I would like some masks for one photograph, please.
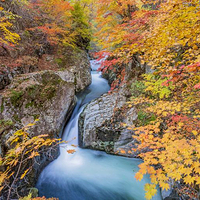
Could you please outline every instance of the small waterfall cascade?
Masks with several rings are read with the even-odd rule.
[[[60,156],[43,170],[40,176],[36,187],[38,188],[40,196],[44,196],[48,198],[53,197],[59,198],[59,200],[145,200],[144,184],[150,182],[148,175],[144,177],[142,181],[138,181],[134,178],[135,174],[138,170],[138,166],[142,161],[138,159],[131,158],[127,158],[119,156],[109,155],[104,152],[86,149],[82,149],[78,147],[78,119],[86,104],[107,92],[110,88],[107,81],[101,77],[101,73],[96,71],[100,64],[95,60],[91,60],[92,71],[92,84],[83,92],[77,95],[78,101],[71,117],[64,131],[63,140],[68,141],[67,144],[60,144]],[[158,189],[157,195],[153,197],[153,200],[162,200]],[[69,150],[75,150],[75,153],[68,153]]]

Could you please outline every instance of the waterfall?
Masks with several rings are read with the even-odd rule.
[[[138,159],[131,158],[127,158],[119,156],[109,155],[104,152],[97,151],[86,149],[82,149],[78,147],[78,118],[87,103],[105,93],[110,89],[107,81],[101,77],[101,73],[96,71],[92,71],[92,84],[83,92],[78,95],[78,101],[70,120],[67,125],[64,131],[63,138],[68,143],[60,145],[60,156],[46,167],[41,174],[38,181],[37,186],[40,196],[44,196],[48,198],[53,197],[59,198],[61,200],[141,200],[145,199],[144,184],[151,182],[147,174],[142,181],[138,181],[134,178],[135,174],[138,170],[138,166],[142,161]],[[97,61],[93,60],[91,64],[93,70],[97,69],[99,64]],[[161,200],[159,189],[157,195],[152,198],[155,200]],[[75,153],[68,153],[71,149]]]

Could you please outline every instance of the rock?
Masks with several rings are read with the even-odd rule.
[[[70,64],[69,70],[74,74],[75,80],[75,86],[76,92],[80,92],[82,90],[87,86],[91,84],[91,69],[89,59],[87,53],[84,51],[79,51],[77,52],[76,53],[76,57],[75,59],[73,54],[71,57],[71,62],[70,60],[71,66]]]
[[[12,77],[10,72],[6,70],[6,71],[1,72],[0,75],[0,90],[4,89],[5,87],[6,86],[10,84]]]
[[[39,118],[39,121],[35,131],[38,134],[43,134],[47,132],[55,136],[59,134],[59,131],[68,110],[74,103],[74,98],[75,92],[74,87],[74,83],[69,81],[67,82],[62,79],[58,74],[52,71],[43,71],[39,72],[22,75],[14,79],[11,85],[5,90],[1,94],[1,108],[0,119],[8,120],[12,120],[16,128],[20,127],[24,125],[29,122],[33,121],[33,119]],[[60,73],[62,77],[62,72],[60,72]]]
[[[33,116],[28,116],[30,117],[25,117],[21,119],[21,122],[23,126],[26,126],[31,123],[35,123],[33,122],[35,121]]]
[[[79,119],[80,140],[80,146],[84,148],[89,148],[106,151],[108,153],[129,156],[128,152],[134,145],[134,141],[132,137],[133,132],[122,127],[121,123],[125,123],[130,126],[137,118],[137,113],[135,108],[130,108],[126,109],[127,115],[123,115],[122,111],[126,105],[126,97],[122,93],[105,94],[101,97],[95,100],[88,104],[82,113]],[[127,153],[125,154],[120,151],[121,149],[125,149]],[[130,155],[133,157],[136,155]]]

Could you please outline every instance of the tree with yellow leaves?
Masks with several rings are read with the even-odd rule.
[[[34,136],[29,133],[29,129],[35,124],[28,124],[27,126],[20,130],[14,133],[7,141],[7,145],[9,149],[6,154],[2,157],[0,157],[0,192],[2,196],[9,200],[14,197],[20,198],[22,186],[25,180],[27,185],[29,180],[25,177],[33,170],[33,164],[37,164],[36,159],[41,154],[45,151],[45,147],[48,147],[48,152],[51,153],[59,143],[60,143],[61,139],[54,139],[48,138],[48,135],[42,135]]]
[[[20,36],[16,33],[15,33],[10,30],[12,27],[13,26],[11,22],[9,22],[10,19],[14,19],[16,16],[9,12],[5,11],[3,7],[0,7],[0,44],[15,44],[20,40]]]
[[[137,179],[141,180],[144,174],[149,173],[152,183],[145,186],[146,194],[146,198],[149,199],[156,193],[156,187],[157,183],[162,189],[169,189],[171,183],[175,187],[178,183],[177,192],[181,195],[191,199],[198,199],[200,187],[200,154],[200,108],[200,43],[200,5],[198,0],[151,1],[138,1],[126,2],[107,0],[99,0],[104,5],[100,5],[97,21],[98,25],[98,33],[100,44],[103,47],[109,52],[109,60],[106,60],[102,68],[103,72],[106,70],[118,70],[118,74],[122,77],[125,64],[135,55],[139,56],[142,65],[149,64],[155,71],[151,74],[146,74],[141,77],[137,84],[143,85],[142,90],[137,95],[132,97],[129,103],[137,107],[139,111],[147,116],[146,122],[139,119],[135,127],[128,127],[136,131],[134,137],[138,142],[136,150],[143,152],[138,155],[145,161],[140,165],[140,169],[136,176]],[[124,14],[131,5],[135,8],[130,15]],[[104,45],[103,41],[107,41]]]

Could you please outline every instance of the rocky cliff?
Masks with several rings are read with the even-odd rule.
[[[138,112],[135,107],[131,107],[126,103],[131,95],[131,85],[133,81],[137,79],[140,74],[144,73],[145,69],[143,65],[142,67],[137,57],[133,57],[133,60],[126,66],[125,70],[125,74],[124,83],[117,89],[108,94],[105,94],[101,97],[93,101],[86,106],[84,110],[80,116],[79,122],[80,138],[80,145],[84,148],[89,148],[106,151],[108,153],[126,156],[129,157],[137,157],[137,152],[133,153],[134,145],[136,141],[132,138],[133,131],[125,129],[127,126],[131,126],[135,124],[138,117]],[[105,77],[109,79],[109,82],[112,82],[114,77],[112,73],[104,74]]]

